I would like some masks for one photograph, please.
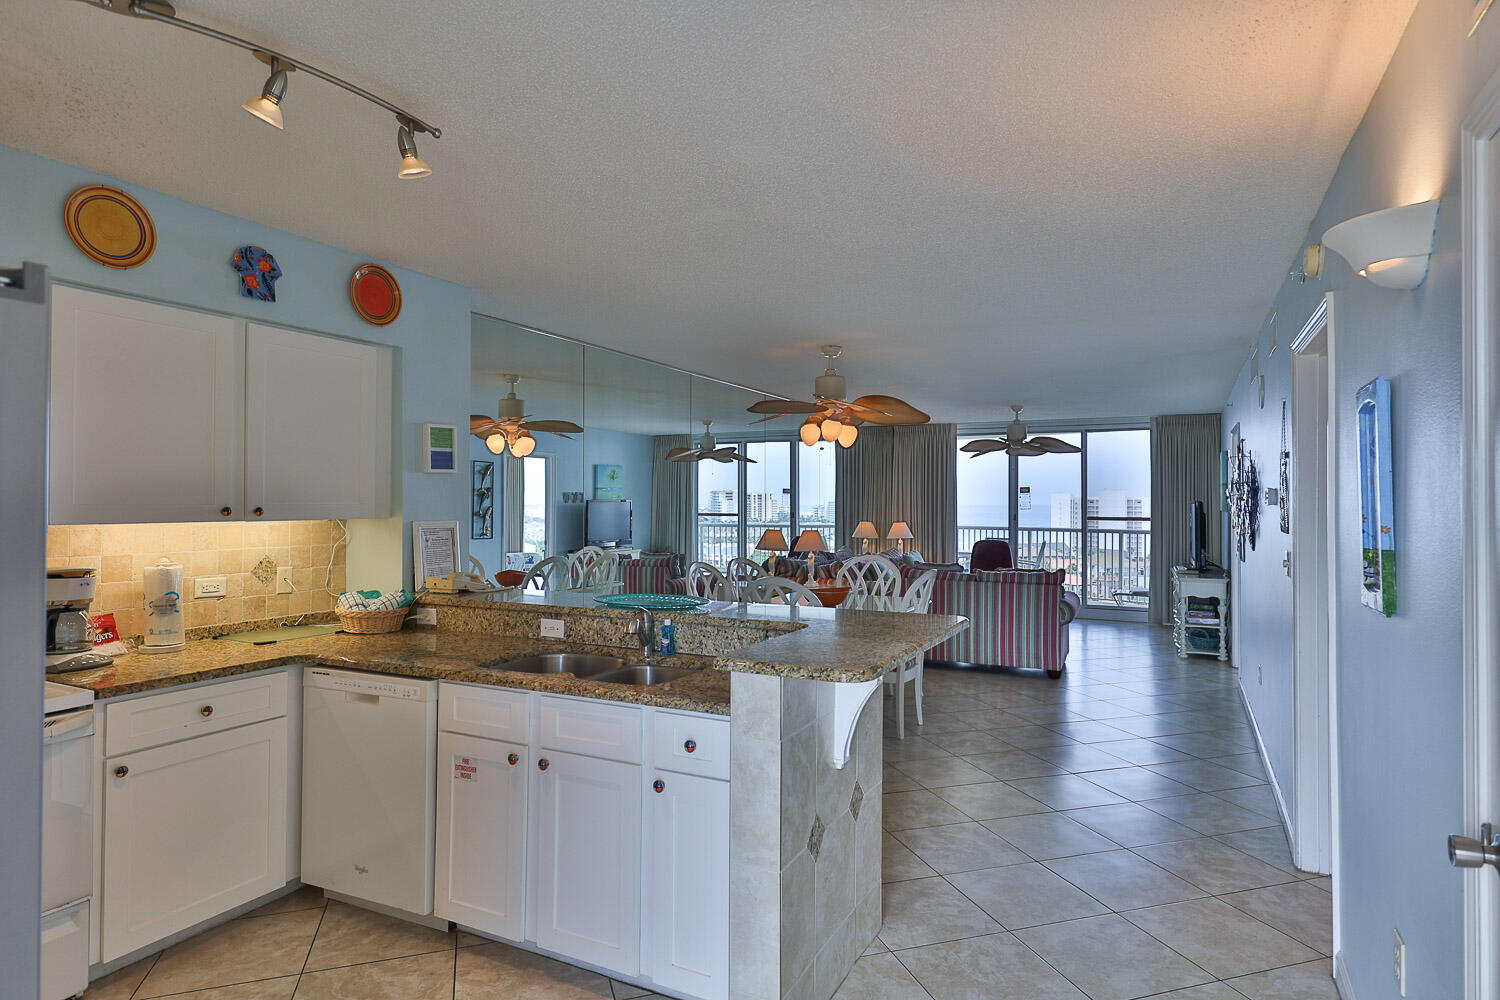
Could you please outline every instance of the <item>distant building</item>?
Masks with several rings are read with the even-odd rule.
[[[1124,490],[1103,490],[1087,499],[1087,515],[1091,522],[1098,518],[1150,518],[1149,499],[1129,496]],[[1080,497],[1076,494],[1053,493],[1050,497],[1051,512],[1050,527],[1057,529],[1076,529],[1082,526]],[[1144,523],[1131,524],[1127,522],[1104,522],[1093,527],[1127,529],[1145,529]]]
[[[1073,529],[1081,527],[1079,495],[1074,494],[1052,493],[1050,497],[1051,512],[1050,517],[1050,527],[1057,529]],[[1093,513],[1091,500],[1091,514]]]

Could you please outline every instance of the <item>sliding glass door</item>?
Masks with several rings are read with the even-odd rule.
[[[762,562],[771,552],[758,547],[765,531],[778,529],[789,547],[795,544],[799,533],[807,528],[821,532],[826,546],[833,547],[834,508],[834,444],[822,443],[809,448],[796,441],[779,440],[739,441],[719,440],[719,447],[734,445],[755,464],[698,462],[697,558],[722,568],[733,558],[744,555]]]

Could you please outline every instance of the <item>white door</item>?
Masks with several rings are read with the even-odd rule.
[[[526,797],[530,755],[526,746],[444,732],[438,735],[438,782],[435,914],[490,935],[520,942],[524,937]]]
[[[107,962],[284,885],[287,880],[287,721],[284,717],[105,760],[101,959]]]
[[[647,800],[647,854],[644,878],[652,979],[662,987],[706,1000],[720,1000],[728,996],[729,918],[729,782],[668,772],[658,772]]]
[[[386,516],[390,513],[391,381],[389,349],[249,323],[247,333],[245,476],[247,517],[275,520]]]
[[[240,324],[232,318],[65,287],[54,288],[50,393],[49,521],[54,524],[177,521],[212,521],[243,516],[244,344]]]
[[[635,976],[639,968],[642,768],[634,765],[554,751],[538,751],[537,767],[537,943],[540,947],[625,976]]]

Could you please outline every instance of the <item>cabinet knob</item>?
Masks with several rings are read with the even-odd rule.
[[[211,705],[205,705],[200,708],[200,715],[206,718],[212,715],[214,710]]]
[[[653,782],[652,787],[656,793],[661,793],[664,791],[665,785],[664,781],[658,779]]]
[[[129,772],[128,766],[124,765],[120,765],[115,769],[114,773],[116,777],[121,778],[125,777]]]
[[[228,517],[232,515],[232,509],[228,506],[223,506],[220,511],[221,516]]]
[[[514,753],[510,753],[507,758],[507,761],[509,765],[513,766],[517,764],[519,760],[518,754]]]
[[[263,516],[264,512],[262,507],[257,506],[253,510],[253,514],[258,517]]]
[[[693,753],[697,747],[696,741],[689,739],[684,742],[684,750],[688,753]]]
[[[551,763],[545,758],[538,759],[538,770],[544,771],[548,769]]]

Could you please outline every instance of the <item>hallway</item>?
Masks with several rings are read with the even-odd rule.
[[[929,668],[926,673],[925,725],[917,729],[908,703],[908,739],[899,741],[887,710],[884,788],[884,926],[839,993],[838,1000],[954,1000],[971,997],[1049,1000],[1165,997],[1186,1000],[1333,1000],[1330,882],[1295,870],[1230,668],[1210,658],[1178,659],[1163,627],[1081,620],[1072,626],[1068,673],[1056,684],[1036,674]]]

